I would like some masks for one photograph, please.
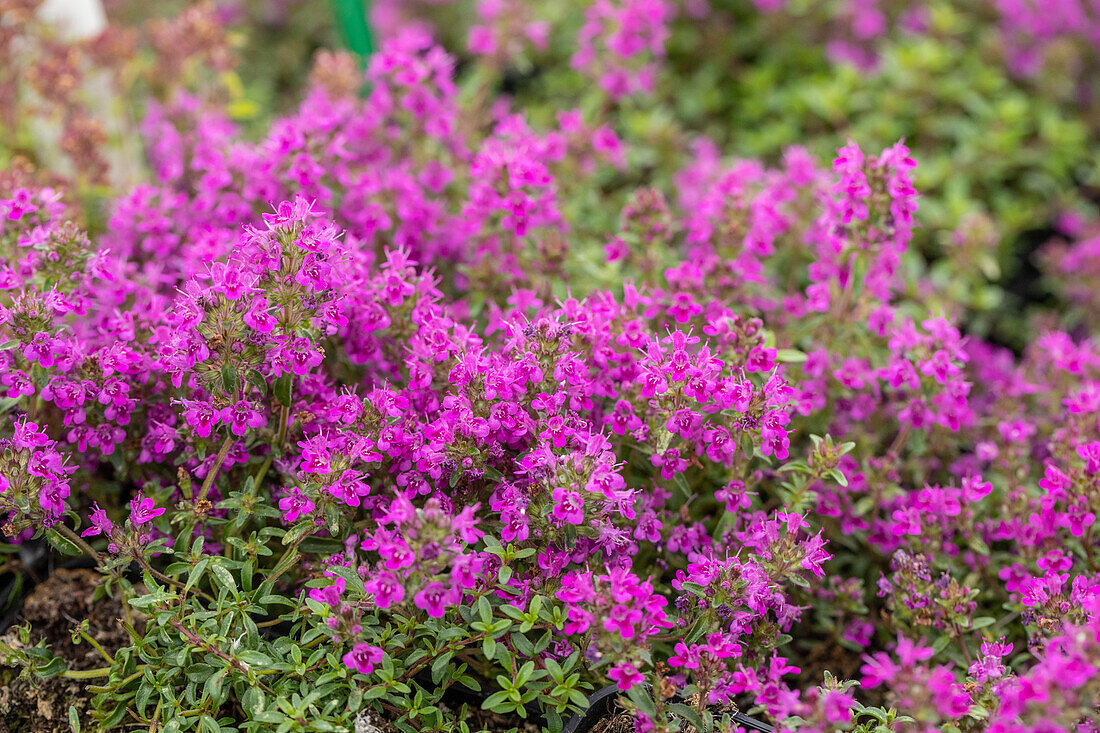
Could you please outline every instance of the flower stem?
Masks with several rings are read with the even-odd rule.
[[[86,632],[82,631],[80,635],[86,641],[92,646],[93,646],[109,665],[114,666],[116,663],[115,659],[92,637]]]
[[[142,568],[158,580],[184,590],[192,592],[199,596],[204,598],[211,602],[216,602],[215,598],[201,590],[193,587],[189,588],[183,583],[160,572],[155,569],[143,558],[139,558],[138,561]]]
[[[112,667],[103,667],[87,670],[67,670],[61,673],[60,676],[75,679],[88,679],[107,676],[110,674]]]
[[[233,437],[231,433],[226,438],[221,447],[216,457],[215,461],[206,477],[195,502],[205,499],[233,443]]]

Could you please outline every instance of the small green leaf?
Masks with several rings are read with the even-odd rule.
[[[645,686],[634,686],[627,693],[630,700],[635,703],[640,711],[652,718],[656,717],[656,711],[655,702]]]
[[[286,532],[282,538],[281,542],[285,547],[293,544],[304,537],[315,529],[315,523],[311,522],[303,522],[296,525]]]
[[[807,361],[807,355],[803,352],[796,349],[779,349],[776,357],[779,362],[792,363],[802,363]]]
[[[247,380],[256,387],[263,395],[267,395],[268,386],[264,377],[257,370],[249,370],[247,374]]]
[[[228,396],[232,397],[238,393],[239,381],[235,368],[229,364],[225,364],[221,370],[222,387]]]
[[[433,683],[440,684],[442,680],[448,664],[453,656],[453,652],[448,651],[437,658],[431,665],[431,674]]]
[[[80,547],[56,530],[52,528],[46,531],[46,537],[50,544],[59,552],[65,555],[72,556],[79,556],[84,552]]]
[[[276,399],[283,407],[291,407],[292,383],[292,376],[289,374],[284,374],[275,380],[273,386],[273,392]]]
[[[237,587],[232,575],[229,570],[217,563],[210,564],[211,573],[217,584],[229,591],[236,597],[238,597]]]
[[[672,703],[669,707],[674,713],[685,719],[693,725],[697,731],[707,730],[702,719],[694,709],[682,703]]]
[[[488,625],[492,620],[492,608],[489,602],[485,596],[479,597],[477,602],[479,615],[482,622]]]
[[[517,689],[522,688],[532,677],[535,671],[534,662],[529,660],[524,664],[516,674],[515,685]]]
[[[200,581],[205,572],[210,560],[210,556],[203,556],[190,572],[186,581],[184,589],[185,591]]]

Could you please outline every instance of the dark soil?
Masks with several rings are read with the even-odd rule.
[[[814,644],[808,647],[806,653],[793,661],[801,670],[800,678],[804,689],[822,684],[826,670],[840,680],[858,679],[863,662],[860,654],[844,647],[834,642]],[[862,688],[858,689],[857,696],[862,703],[869,706],[879,706],[885,703],[883,688]]]
[[[127,634],[118,622],[122,612],[119,602],[111,599],[93,600],[93,592],[101,577],[89,569],[58,569],[27,598],[15,624],[30,622],[32,644],[44,638],[54,654],[66,660],[70,669],[91,669],[106,665],[98,652],[86,643],[77,645],[72,642],[71,631],[84,618],[90,621],[89,634],[111,654],[127,644]],[[26,680],[18,677],[18,670],[0,667],[0,733],[69,733],[68,709],[75,706],[84,730],[94,729],[88,713],[92,694],[86,689],[92,681],[56,677],[44,680]],[[10,646],[20,645],[16,631],[10,628],[0,639]]]
[[[828,671],[840,679],[855,679],[863,662],[858,654],[836,643],[831,642],[814,644],[808,647],[806,653],[795,661],[796,665],[801,669],[801,676],[807,685],[820,685],[823,679],[824,671]]]
[[[623,711],[601,721],[592,729],[592,733],[632,733],[635,729],[633,713]]]

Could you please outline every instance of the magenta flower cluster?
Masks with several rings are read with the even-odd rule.
[[[429,654],[390,622],[462,627],[480,601],[552,608],[549,642],[538,650],[505,639],[516,659],[548,673],[576,654],[591,681],[612,680],[622,691],[685,691],[705,706],[751,703],[783,730],[856,730],[869,704],[898,710],[892,730],[1092,731],[1100,685],[1100,423],[1100,343],[1052,323],[1021,356],[964,334],[957,308],[944,306],[909,250],[919,198],[911,177],[917,164],[902,141],[874,154],[849,140],[827,166],[794,147],[775,165],[727,157],[705,138],[682,144],[669,185],[613,187],[636,163],[629,131],[588,111],[566,110],[542,126],[506,104],[467,110],[455,85],[454,60],[416,27],[403,27],[373,57],[354,94],[317,82],[301,105],[252,142],[200,98],[183,95],[150,111],[143,124],[153,179],[112,200],[108,226],[90,239],[68,220],[63,194],[16,176],[0,178],[0,381],[4,396],[0,451],[0,509],[13,542],[83,516],[80,535],[115,558],[141,560],[187,514],[211,557],[243,543],[230,521],[244,489],[289,545],[311,555],[277,579],[296,591],[345,671],[380,685],[396,658],[422,660]],[[674,6],[663,0],[597,0],[586,14],[573,64],[617,101],[652,89]],[[546,41],[520,2],[482,2],[468,45],[475,54],[509,60]],[[844,659],[825,677],[808,654],[815,643]],[[1084,241],[1059,260],[1071,287],[1083,273],[1063,263],[1095,245]],[[594,273],[582,286],[561,279],[580,260]],[[594,233],[593,199],[619,214]],[[667,723],[638,709],[638,730],[664,730]],[[306,538],[343,547],[311,552]]]

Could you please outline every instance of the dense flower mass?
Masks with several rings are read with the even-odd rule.
[[[0,514],[11,546],[46,540],[59,552],[88,554],[123,607],[130,646],[109,655],[94,710],[99,725],[183,730],[355,730],[368,711],[406,730],[467,730],[450,694],[463,687],[487,710],[559,729],[594,686],[616,684],[637,731],[740,730],[731,713],[741,707],[785,731],[1095,731],[1100,694],[1100,342],[1094,337],[1098,241],[1087,224],[1068,222],[1040,259],[1057,292],[1081,311],[1049,312],[1019,354],[975,334],[961,301],[931,275],[913,245],[920,223],[919,158],[902,139],[876,150],[840,137],[830,161],[794,145],[771,161],[737,156],[710,138],[639,129],[629,107],[660,89],[676,22],[708,22],[709,2],[599,0],[585,5],[567,67],[601,102],[540,116],[466,78],[430,28],[381,3],[391,31],[361,69],[345,54],[320,54],[301,104],[259,130],[243,131],[209,90],[180,87],[147,104],[140,127],[149,176],[110,195],[97,225],[74,196],[28,165],[0,173]],[[480,1],[461,48],[491,70],[549,51],[553,27],[524,2]],[[1071,2],[1041,25],[1027,3],[997,2],[1021,74],[1024,54],[1091,27],[1073,20]],[[850,2],[840,45],[862,55],[894,23],[918,31],[923,19],[884,2]],[[3,643],[0,658],[49,677],[60,666]],[[754,2],[759,14],[784,13],[785,2]]]

